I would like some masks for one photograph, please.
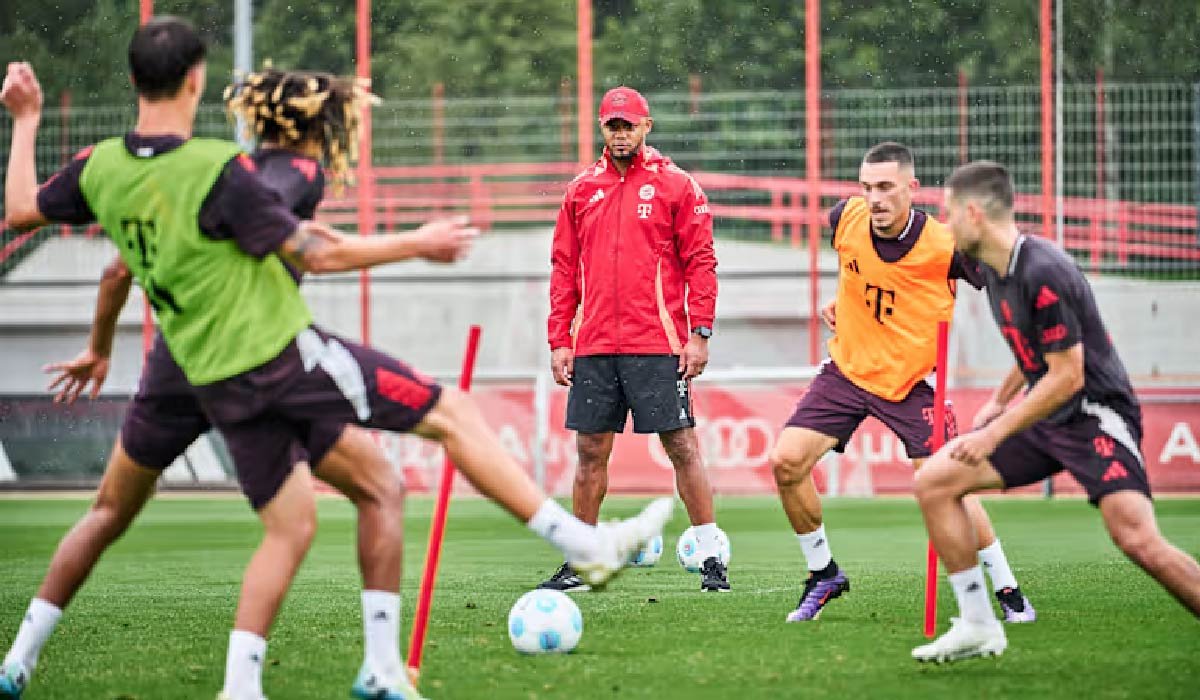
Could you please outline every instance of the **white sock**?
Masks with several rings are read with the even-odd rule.
[[[977,565],[964,571],[947,575],[956,596],[961,617],[965,620],[973,622],[986,622],[995,620],[983,573],[981,566]]]
[[[983,568],[987,573],[992,583],[994,591],[999,591],[1005,588],[1017,588],[1018,584],[1002,549],[1001,542],[997,539],[989,546],[978,551],[979,558]]]
[[[807,566],[810,571],[820,571],[828,567],[832,559],[832,555],[825,532],[823,524],[812,532],[804,534],[797,533],[797,538],[806,560]]]
[[[231,632],[226,667],[225,679],[223,691],[233,700],[259,700],[263,696],[261,679],[267,644],[266,640],[253,633],[236,629]]]
[[[693,526],[693,532],[696,538],[698,549],[702,556],[701,562],[711,556],[719,556],[719,536],[721,532],[720,528],[713,522]]]
[[[4,661],[5,665],[15,660],[23,663],[30,672],[36,665],[40,651],[55,628],[62,615],[62,610],[47,601],[33,597],[15,639]]]
[[[398,680],[405,671],[401,660],[399,644],[400,624],[400,595],[391,592],[374,590],[363,590],[362,595],[365,660],[371,671],[392,680]]]
[[[596,547],[598,543],[594,527],[581,521],[552,499],[547,498],[527,524],[528,528],[562,551],[568,560],[591,561],[596,559]]]

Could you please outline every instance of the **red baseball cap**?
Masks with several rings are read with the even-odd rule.
[[[647,101],[641,94],[632,88],[623,86],[610,89],[604,96],[600,104],[599,113],[599,120],[602,125],[613,119],[622,119],[636,125],[644,118],[651,116]]]

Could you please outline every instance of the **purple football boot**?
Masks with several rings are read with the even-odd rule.
[[[1027,597],[1023,595],[1019,588],[1005,588],[995,593],[1003,614],[1004,623],[1030,623],[1036,621],[1036,612]]]
[[[844,572],[839,569],[833,577],[817,578],[812,572],[805,581],[804,590],[796,609],[787,615],[786,622],[797,622],[814,620],[818,617],[826,604],[831,600],[850,590],[849,581]]]

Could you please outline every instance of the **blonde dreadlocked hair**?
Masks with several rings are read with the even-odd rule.
[[[336,77],[327,73],[304,71],[283,71],[266,65],[262,71],[246,75],[244,79],[226,88],[224,96],[229,116],[243,119],[245,138],[273,143],[285,148],[294,148],[310,144],[319,146],[335,190],[340,190],[344,184],[353,182],[351,167],[358,159],[358,146],[361,133],[361,110],[380,101],[369,90],[368,80]]]

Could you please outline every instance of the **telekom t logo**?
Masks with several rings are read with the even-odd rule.
[[[652,211],[652,204],[644,202],[637,205],[638,219],[648,219]]]

